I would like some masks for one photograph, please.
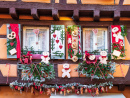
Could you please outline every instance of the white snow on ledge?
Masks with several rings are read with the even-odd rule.
[[[58,95],[55,95],[51,94],[53,95],[49,97],[52,98],[127,98],[121,93],[101,93],[103,94],[99,94],[99,96],[94,96],[94,97],[90,95],[92,94],[80,95],[65,95],[67,96],[56,94]]]

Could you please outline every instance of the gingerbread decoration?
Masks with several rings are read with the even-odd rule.
[[[42,61],[40,62],[43,62],[47,64],[48,64],[50,59],[49,54],[49,52],[43,52],[43,56],[41,56]]]
[[[101,63],[103,64],[107,64],[107,52],[105,51],[101,51],[100,54],[101,56],[99,58]]]
[[[63,79],[66,75],[69,79],[70,77],[70,73],[71,69],[69,68],[69,64],[64,64],[63,66],[62,73],[63,71],[62,75]]]

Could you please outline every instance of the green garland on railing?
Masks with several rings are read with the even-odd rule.
[[[110,63],[106,64],[101,64],[98,60],[95,64],[91,63],[93,64],[87,64],[86,61],[83,61],[83,63],[79,63],[78,68],[74,69],[79,72],[80,76],[82,74],[87,76],[85,77],[91,77],[92,80],[92,78],[95,79],[104,79],[103,77],[104,74],[105,79],[112,78],[114,78],[112,74],[115,72],[115,63],[108,62]],[[97,70],[95,71],[95,70],[97,66],[95,65],[99,64]],[[99,68],[101,69],[99,71]],[[95,74],[93,73],[95,72]],[[103,73],[103,75],[101,74]],[[101,72],[102,70],[102,73]]]
[[[22,80],[27,81],[25,80],[29,81],[30,79],[30,81],[39,82],[44,82],[46,78],[49,79],[54,79],[55,78],[55,74],[54,67],[53,65],[49,63],[50,64],[46,64],[42,62],[41,62],[37,64],[25,65],[22,66]]]

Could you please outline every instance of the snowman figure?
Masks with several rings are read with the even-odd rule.
[[[62,73],[63,71],[62,75],[63,79],[66,75],[69,79],[70,77],[70,73],[68,73],[72,70],[69,68],[69,64],[64,64],[63,66]]]
[[[48,64],[50,59],[49,54],[49,52],[43,52],[43,56],[41,56],[42,61],[40,62],[43,62],[47,64]]]
[[[102,56],[99,57],[100,61],[100,63],[105,64],[107,64],[107,52],[105,51],[101,51],[100,54]]]

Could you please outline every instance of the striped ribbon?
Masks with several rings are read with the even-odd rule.
[[[78,26],[78,35],[79,47],[79,55],[81,52],[81,46],[80,37],[81,39],[80,32],[80,28]]]
[[[7,79],[6,84],[8,83],[8,79],[11,66],[8,62],[5,66],[6,68],[8,64],[9,66],[9,67]]]

